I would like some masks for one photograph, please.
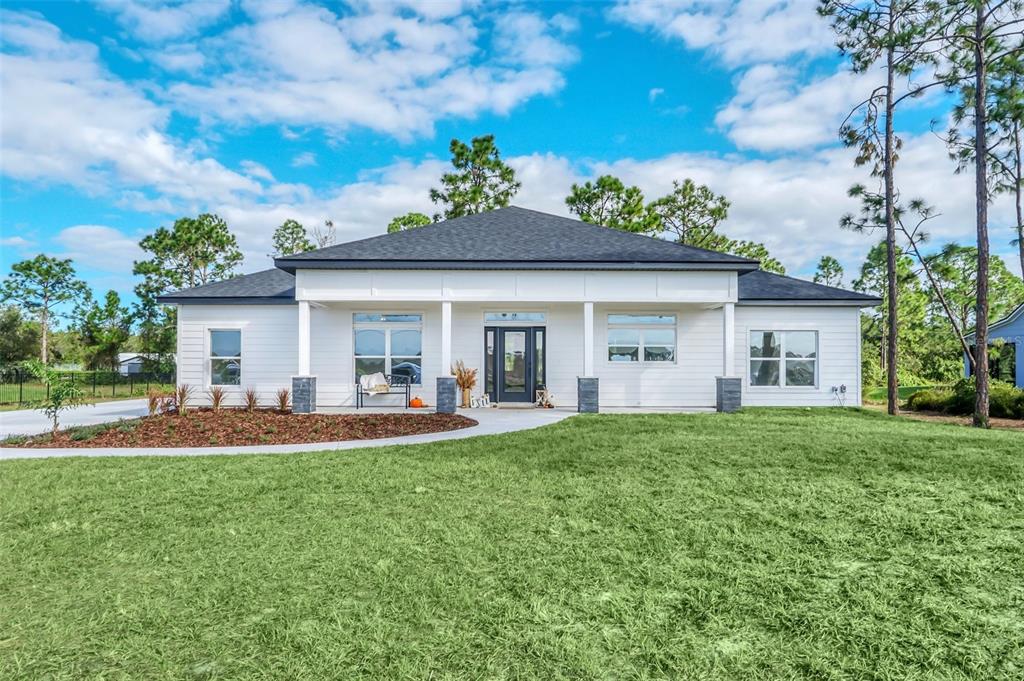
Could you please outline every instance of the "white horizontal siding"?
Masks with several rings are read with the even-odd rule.
[[[601,406],[710,407],[715,404],[715,378],[723,374],[722,310],[694,305],[623,302],[594,304],[594,368],[600,383]],[[743,377],[744,405],[828,406],[836,403],[831,386],[847,385],[847,405],[860,404],[859,317],[856,308],[764,307],[736,306],[736,376]],[[226,387],[231,403],[240,403],[244,388],[255,387],[266,404],[272,403],[276,390],[291,387],[291,379],[297,370],[297,306],[286,305],[182,305],[179,312],[179,382],[193,386],[197,402],[208,402],[208,330],[218,328],[242,329],[242,386]],[[354,404],[354,373],[352,316],[354,312],[418,312],[423,314],[423,383],[411,392],[434,405],[436,376],[449,373],[440,364],[440,302],[407,302],[329,303],[311,309],[311,373],[317,377],[318,406],[350,406]],[[547,384],[559,406],[576,406],[576,380],[583,372],[583,303],[495,303],[455,302],[453,308],[452,361],[462,360],[479,373],[475,395],[483,394],[484,311],[542,311],[547,314],[546,355]],[[819,332],[819,385],[813,389],[749,387],[749,331],[753,329],[812,329]],[[677,314],[677,360],[673,363],[612,363],[607,360],[607,315],[611,313],[660,311]],[[371,403],[401,404],[396,397],[371,398]]]
[[[181,305],[178,316],[178,384],[189,384],[193,389],[193,399],[199,404],[209,404],[209,330],[237,328],[241,330],[242,353],[241,368],[241,386],[222,386],[227,394],[227,404],[241,405],[243,392],[251,387],[258,391],[261,403],[269,406],[274,403],[276,390],[291,387],[291,378],[297,370],[297,305]]]
[[[852,307],[811,307],[749,306],[736,306],[735,324],[736,332],[736,375],[743,377],[743,404],[749,406],[835,406],[839,403],[831,388],[845,385],[847,389],[845,403],[849,406],[861,406],[860,367],[859,363],[860,331],[859,309]],[[750,353],[749,334],[751,330],[814,330],[818,332],[818,385],[813,388],[783,388],[751,386],[749,366]]]
[[[440,369],[440,303],[397,303],[391,304],[332,303],[311,310],[311,373],[317,377],[317,406],[355,406],[355,374],[353,348],[354,339],[352,318],[355,312],[404,313],[423,313],[422,349],[423,353],[422,386],[412,386],[411,395],[420,397],[429,404],[435,404],[436,378]],[[366,406],[402,405],[402,398],[395,395],[387,396],[366,397]]]
[[[528,271],[381,271],[298,269],[296,273],[296,299],[316,301],[442,301],[493,303],[499,301],[517,304],[535,302],[629,301],[682,302],[699,303],[735,301],[737,292],[737,274],[729,271],[640,272]]]
[[[722,309],[704,309],[694,306],[606,304],[595,306],[595,374],[599,379],[600,405],[612,407],[712,407],[715,403],[715,376],[723,375]],[[636,363],[609,362],[607,352],[608,314],[633,312],[662,312],[676,315],[676,362]]]
[[[472,393],[478,396],[484,394],[484,328],[488,325],[484,321],[484,313],[513,311],[544,312],[546,316],[546,324],[523,323],[523,326],[544,326],[546,330],[546,384],[557,406],[576,406],[576,378],[583,372],[582,337],[583,312],[582,304],[560,304],[542,303],[526,305],[456,303],[453,306],[453,334],[452,355],[453,361],[463,360],[467,367],[478,369],[478,382]]]

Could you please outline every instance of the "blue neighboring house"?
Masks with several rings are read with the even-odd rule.
[[[997,357],[990,356],[990,372],[993,377],[1013,383],[1018,387],[1024,388],[1024,304],[1023,303],[1004,318],[990,325],[989,330],[989,343],[1002,340],[1004,344]],[[970,364],[965,354],[964,360],[965,376],[970,376]],[[973,344],[974,340],[974,333],[967,335],[967,342]]]

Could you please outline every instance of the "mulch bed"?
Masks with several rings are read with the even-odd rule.
[[[33,437],[22,442],[5,442],[4,446],[47,448],[147,447],[152,448],[296,444],[371,439],[457,430],[477,425],[477,421],[458,415],[437,413],[345,415],[317,414],[294,414],[272,410],[245,411],[225,409],[215,412],[209,409],[193,409],[180,416],[174,413],[163,414],[99,426],[77,428],[59,432],[55,439],[48,434]]]

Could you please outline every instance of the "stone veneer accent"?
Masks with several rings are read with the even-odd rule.
[[[599,413],[599,379],[595,377],[578,377],[577,382],[577,399],[578,405],[576,410],[580,413]]]
[[[315,376],[292,376],[292,413],[302,414],[313,413],[316,411],[316,384],[317,380]]]
[[[457,399],[456,380],[453,376],[442,376],[436,378],[436,399],[437,403],[436,410],[437,413],[446,413],[451,414],[456,412]]]
[[[742,387],[741,378],[737,377],[716,377],[716,410],[719,412],[731,413],[739,410],[741,406]]]

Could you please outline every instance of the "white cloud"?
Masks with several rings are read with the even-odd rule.
[[[0,238],[0,247],[13,249],[21,253],[35,246],[35,242],[18,235],[14,236]]]
[[[716,115],[715,122],[739,148],[772,151],[803,149],[837,141],[839,127],[847,114],[870,90],[873,73],[857,74],[847,71],[840,71],[807,83],[801,83],[796,69],[769,64],[760,64],[750,68],[737,79],[735,97]]]
[[[576,49],[564,43],[575,24],[567,17],[546,21],[541,15],[518,11],[493,14],[493,31],[481,30],[470,17],[450,14],[460,7],[458,2],[439,7],[431,3],[367,3],[341,15],[324,8],[301,5],[284,12],[269,12],[261,5],[251,13],[251,21],[202,42],[207,68],[202,77],[173,84],[166,92],[183,110],[196,109],[206,121],[324,127],[334,136],[355,125],[407,139],[416,134],[429,134],[437,120],[454,116],[471,117],[487,111],[504,114],[531,97],[554,93],[564,84],[561,68],[576,59]]]
[[[317,159],[316,154],[308,151],[306,152],[302,152],[296,155],[292,160],[290,165],[295,168],[308,167],[317,165]]]
[[[658,87],[649,89],[648,96],[649,102],[653,103],[657,98],[665,93],[665,89]]]
[[[131,272],[134,261],[143,258],[143,251],[138,247],[139,236],[130,236],[112,227],[101,225],[76,225],[61,230],[52,240],[63,249],[62,256],[73,258],[76,267],[85,267],[127,277]]]
[[[126,187],[151,187],[164,195],[188,201],[208,200],[238,192],[259,192],[259,184],[225,168],[214,159],[199,157],[164,133],[168,114],[131,87],[109,75],[99,64],[95,45],[65,38],[57,27],[32,15],[2,12],[5,34],[4,51],[0,58],[0,81],[6,104],[0,125],[4,174],[19,180],[47,180],[71,183],[97,193],[106,191],[114,181]]]
[[[274,182],[275,178],[269,169],[265,166],[257,162],[250,160],[243,160],[240,164],[243,173],[248,176],[268,181],[269,182]]]
[[[834,49],[833,37],[827,22],[816,14],[816,0],[623,0],[607,12],[612,19],[639,29],[652,31],[665,38],[681,40],[687,48],[695,50],[709,49],[731,67],[766,61],[777,61],[799,54],[818,55]]]
[[[167,71],[178,72],[194,72],[202,69],[205,63],[205,56],[192,44],[182,44],[180,45],[168,46],[148,52],[149,58]]]
[[[728,197],[733,205],[723,229],[729,236],[764,242],[792,273],[809,276],[821,255],[830,254],[840,259],[852,276],[868,250],[879,238],[839,229],[840,216],[858,207],[846,194],[850,185],[868,180],[865,169],[853,167],[851,151],[835,147],[791,158],[752,160],[734,156],[681,153],[648,160],[622,159],[618,161],[580,164],[555,154],[537,154],[508,158],[523,185],[513,202],[517,205],[568,216],[564,200],[571,185],[608,172],[642,188],[649,199],[670,191],[672,180],[689,177]],[[383,233],[390,218],[413,210],[430,214],[437,210],[426,194],[448,166],[440,160],[426,160],[419,163],[404,162],[365,173],[359,180],[323,193],[293,190],[277,201],[222,204],[215,207],[236,233],[248,258],[246,265],[248,272],[271,266],[267,257],[272,229],[290,216],[310,227],[332,217],[338,228],[338,241],[347,241]],[[973,237],[973,187],[970,176],[954,174],[942,143],[930,135],[908,138],[901,157],[899,175],[904,197],[923,197],[944,214],[929,226],[935,247],[953,239],[969,244]],[[1012,217],[1008,201],[1003,196],[992,206],[992,246],[1009,261],[1009,223]]]
[[[119,24],[130,31],[133,37],[145,42],[158,42],[195,35],[202,29],[218,20],[226,14],[230,8],[230,0],[177,0],[173,1],[155,0],[146,1],[134,0],[104,0],[101,5],[114,14]]]

